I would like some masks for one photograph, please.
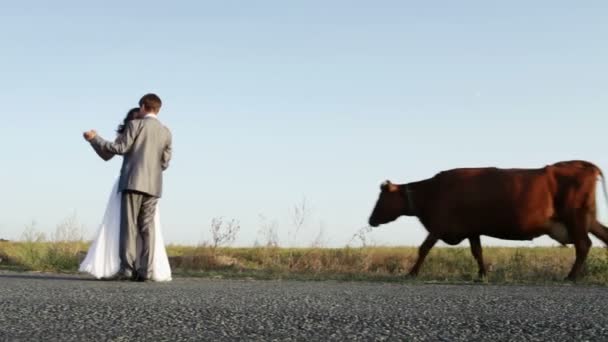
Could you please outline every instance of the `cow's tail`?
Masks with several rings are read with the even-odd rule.
[[[608,227],[604,226],[596,217],[591,227],[590,231],[593,235],[601,240],[608,248]],[[601,178],[602,186],[604,194],[604,199],[608,208],[608,189],[606,185],[606,181],[603,172],[596,165],[596,168]]]
[[[604,174],[600,168],[596,165],[592,163],[587,163],[586,166],[588,167],[592,167],[597,173],[602,184],[602,188],[604,196],[604,199],[606,203],[607,209],[608,207],[608,188],[606,184],[606,180]]]
[[[606,203],[608,209],[608,189],[606,185],[606,182],[605,177],[603,173],[599,168],[598,166],[599,175],[601,179],[604,196]]]
[[[591,225],[589,232],[602,241],[608,248],[608,227],[601,224],[597,217],[597,213],[594,221]],[[604,192],[604,201],[606,201],[606,205],[608,208],[608,188],[606,188],[606,177],[604,177],[604,174],[600,168],[595,165],[593,165],[598,174],[601,179],[602,183],[602,189]]]

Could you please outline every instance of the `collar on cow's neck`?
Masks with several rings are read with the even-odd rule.
[[[413,195],[414,192],[408,184],[403,184],[401,187],[401,192],[402,194],[405,198],[408,204],[408,208],[406,213],[404,214],[408,215],[412,215],[415,216],[416,214],[416,209],[414,204]]]

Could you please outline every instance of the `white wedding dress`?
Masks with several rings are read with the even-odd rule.
[[[119,270],[120,265],[119,250],[120,222],[121,204],[121,196],[118,192],[118,178],[113,186],[102,222],[98,230],[96,237],[92,243],[83,262],[80,264],[79,271],[88,273],[99,279],[114,276]],[[154,247],[153,251],[152,276],[152,281],[169,281],[172,279],[170,266],[163,239],[161,229],[159,209],[157,205],[154,221],[155,232]]]

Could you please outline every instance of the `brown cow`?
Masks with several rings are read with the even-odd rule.
[[[453,246],[469,238],[471,251],[479,266],[479,276],[483,277],[486,273],[483,261],[480,235],[509,240],[530,240],[543,235],[548,235],[562,244],[575,244],[576,258],[567,279],[572,280],[577,279],[591,246],[588,231],[608,245],[608,229],[596,220],[596,184],[598,177],[603,175],[600,169],[590,162],[574,160],[561,162],[536,169],[463,168],[441,172],[428,179],[400,185],[387,181],[381,185],[381,192],[369,220],[372,227],[391,222],[403,215],[417,217],[429,233],[419,250],[418,258],[409,275],[416,276],[427,254],[439,239]]]

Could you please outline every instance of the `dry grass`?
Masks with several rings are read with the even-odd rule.
[[[403,281],[416,259],[417,249],[413,247],[322,248],[290,248],[268,247],[242,248],[218,248],[168,245],[167,249],[172,267],[176,274],[201,275],[218,275],[230,277],[285,278]],[[485,247],[484,256],[489,272],[487,281],[491,283],[542,283],[560,281],[565,277],[574,259],[574,248],[547,247],[525,248]],[[76,272],[79,264],[86,252],[89,244],[82,241],[61,241],[51,242],[34,240],[21,242],[0,242],[0,265],[4,268],[40,271]],[[417,279],[428,281],[472,281],[477,279],[477,266],[468,248],[433,248],[426,260]],[[608,254],[605,248],[592,248],[586,263],[585,274],[582,283],[608,285]]]
[[[82,258],[88,247],[88,243],[75,241],[70,242],[0,242],[0,267],[21,270],[42,271],[65,272],[76,271]]]
[[[45,234],[37,230],[35,222],[28,225],[22,234],[21,241],[16,243],[5,241],[0,242],[0,266],[7,268],[40,271],[68,271],[77,270],[82,257],[88,248],[89,243],[85,242],[83,238],[83,228],[74,214],[58,224],[48,240]]]

